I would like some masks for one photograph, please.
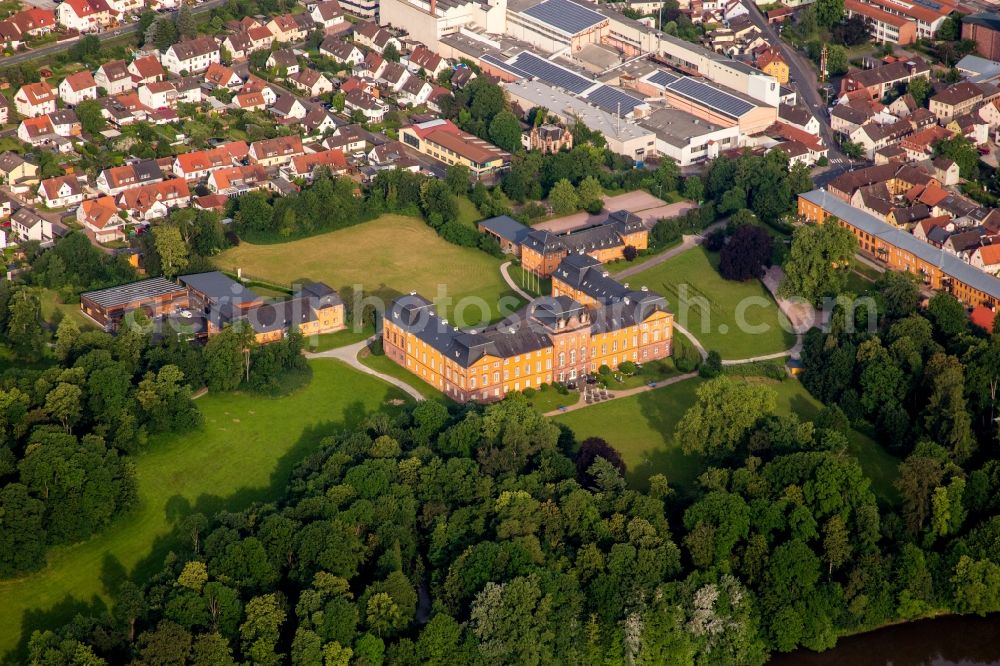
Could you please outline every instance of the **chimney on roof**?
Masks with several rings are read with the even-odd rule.
[[[435,16],[436,18],[436,0],[430,0],[430,12],[431,16]]]

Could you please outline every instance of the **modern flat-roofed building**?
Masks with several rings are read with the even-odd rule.
[[[1000,279],[973,266],[947,251],[936,247],[847,203],[825,190],[819,189],[798,195],[798,214],[808,220],[819,223],[835,220],[854,234],[858,241],[860,252],[890,269],[908,272],[919,276],[927,287],[949,293],[969,307],[984,305],[994,308],[1000,304]]]
[[[133,311],[141,310],[148,318],[153,318],[171,313],[179,308],[183,309],[189,307],[189,294],[185,287],[161,277],[157,277],[107,289],[82,293],[80,297],[81,311],[105,330],[117,330],[126,316]]]
[[[702,161],[714,159],[722,152],[740,147],[741,143],[741,132],[737,125],[726,127],[709,122],[689,113],[673,108],[665,108],[654,111],[650,116],[639,121],[640,125],[653,131],[656,136],[657,153],[673,158],[680,166],[685,167]]]
[[[568,48],[573,52],[580,51],[586,44],[600,44],[602,31],[610,24],[608,18],[590,6],[570,0],[543,0],[539,2],[516,2],[508,5],[507,16],[507,33],[548,53]]]

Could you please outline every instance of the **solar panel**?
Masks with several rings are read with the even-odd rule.
[[[618,113],[620,108],[621,115],[626,115],[632,111],[637,106],[644,103],[642,100],[636,98],[608,85],[602,85],[589,93],[585,98],[609,113]]]
[[[663,87],[666,87],[670,84],[679,79],[679,77],[663,70],[659,70],[647,78],[650,83]]]
[[[491,54],[487,54],[481,57],[481,61],[488,63],[498,68],[525,79],[532,78],[532,74],[513,65],[510,65],[500,58]]]
[[[519,69],[526,72],[532,76],[576,94],[582,93],[593,85],[593,81],[552,63],[529,52],[522,52],[512,60],[512,64]]]
[[[714,87],[687,77],[684,77],[669,85],[668,89],[690,98],[733,118],[737,118],[754,109],[755,105]]]
[[[942,8],[942,4],[933,0],[913,0],[917,4],[929,8],[936,11],[940,10]]]
[[[541,3],[521,12],[543,22],[559,31],[569,35],[575,35],[605,20],[604,16],[597,12],[569,0],[546,0]]]

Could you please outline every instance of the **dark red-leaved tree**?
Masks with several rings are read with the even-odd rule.
[[[575,459],[578,477],[581,483],[588,487],[593,485],[593,480],[588,473],[589,468],[593,465],[597,457],[602,457],[619,470],[624,479],[626,472],[626,466],[619,453],[604,440],[593,436],[583,441],[580,446]]]
[[[770,262],[772,254],[772,239],[764,228],[754,225],[747,225],[738,229],[721,251],[719,270],[722,277],[728,280],[742,281],[763,276],[766,267]]]

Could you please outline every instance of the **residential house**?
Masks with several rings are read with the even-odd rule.
[[[989,126],[976,112],[970,112],[955,116],[944,126],[953,133],[963,136],[971,141],[974,146],[982,146],[986,144],[989,139]]]
[[[282,173],[289,179],[300,178],[311,179],[316,168],[325,168],[332,174],[336,175],[346,172],[347,164],[345,156],[342,150],[326,150],[318,152],[294,156],[288,163],[281,167]]]
[[[162,81],[143,85],[138,88],[138,96],[141,103],[148,108],[153,110],[167,108],[175,106],[179,95],[176,87],[173,81]]]
[[[84,198],[84,191],[77,175],[66,175],[42,180],[37,191],[38,197],[42,204],[52,209],[69,207],[81,203]]]
[[[132,78],[128,70],[128,66],[124,60],[115,60],[103,64],[98,68],[93,77],[97,87],[104,90],[106,95],[116,95],[131,89],[133,86]]]
[[[166,73],[161,63],[155,55],[147,55],[135,59],[129,64],[128,69],[133,81],[137,85],[147,84],[166,80]]]
[[[908,121],[904,119],[891,124],[883,125],[873,122],[866,123],[849,135],[850,141],[859,144],[864,149],[864,153],[868,160],[874,159],[875,152],[880,149],[899,142],[906,136],[912,133],[912,127]]]
[[[120,14],[111,8],[106,0],[65,0],[56,6],[56,14],[58,23],[68,29],[77,31],[81,33],[94,32],[100,32],[118,22],[121,18]]]
[[[352,71],[356,76],[364,78],[374,79],[378,79],[388,62],[377,53],[371,50],[365,57],[362,63],[354,67]]]
[[[1000,243],[992,244],[982,245],[973,250],[968,259],[972,265],[987,272],[995,275],[1000,273]]]
[[[768,46],[755,52],[754,59],[756,67],[767,74],[774,77],[780,85],[787,85],[789,81],[789,69],[779,49],[773,46],[769,45]]]
[[[182,178],[174,178],[157,182],[136,186],[125,190],[116,195],[115,200],[118,208],[127,211],[130,217],[135,220],[150,220],[166,217],[171,209],[185,207],[189,204],[191,196],[187,181]]]
[[[138,13],[145,9],[146,5],[144,0],[107,0],[107,1],[113,12],[117,13],[120,17],[124,17],[128,15]]]
[[[310,13],[312,19],[316,28],[326,31],[335,31],[340,32],[347,22],[343,11],[337,0],[325,0],[322,2],[317,3]]]
[[[919,108],[915,100],[911,94],[907,93],[900,96],[894,100],[886,107],[889,112],[895,116],[901,118],[910,116],[915,111]]]
[[[408,125],[400,128],[399,133],[400,141],[421,153],[447,164],[464,164],[477,178],[490,177],[509,166],[511,155],[500,148],[462,130],[449,120],[437,119],[431,121]]]
[[[912,229],[912,234],[917,238],[923,242],[929,242],[929,235],[936,229],[943,231],[946,235],[952,233],[955,228],[954,222],[950,216],[945,215],[941,216],[927,217],[917,222]]]
[[[249,111],[264,110],[268,105],[263,94],[257,91],[250,92],[240,92],[234,98],[233,103],[238,109]]]
[[[35,7],[31,7],[17,12],[0,22],[0,43],[12,50],[16,50],[33,37],[40,37],[53,31],[56,25],[56,16],[54,11]]]
[[[38,166],[28,161],[16,153],[8,151],[0,153],[0,182],[5,183],[15,191],[23,191],[24,188],[38,183]]]
[[[218,43],[211,37],[200,37],[171,45],[163,54],[161,63],[169,71],[178,75],[185,73],[191,74],[206,71],[212,63],[220,64],[220,49]]]
[[[783,123],[797,128],[807,133],[818,137],[820,133],[820,124],[817,118],[809,111],[805,107],[782,104],[779,107],[779,120]]]
[[[277,100],[277,94],[274,89],[264,80],[251,74],[240,90],[241,93],[259,92],[263,96],[265,103],[269,106],[274,104]]]
[[[416,76],[410,76],[399,91],[398,102],[412,106],[416,106],[425,103],[433,90],[433,86],[428,82]]]
[[[265,167],[280,166],[287,163],[295,156],[304,154],[304,150],[300,136],[296,135],[289,135],[254,142],[250,146],[248,155],[250,160]]]
[[[59,95],[65,104],[71,106],[75,106],[84,101],[97,99],[97,84],[92,74],[88,71],[84,70],[67,76],[58,86]]]
[[[303,41],[307,34],[307,27],[297,20],[295,15],[289,14],[284,14],[272,18],[266,25],[266,26],[273,36],[276,42],[286,43]]]
[[[247,156],[249,151],[248,145],[241,141],[235,141],[210,149],[185,153],[176,156],[172,168],[173,175],[191,182],[207,177],[212,171],[233,165]]]
[[[438,75],[449,67],[449,63],[439,55],[422,44],[415,47],[406,60],[406,65],[410,72],[416,74],[423,70],[429,78],[436,79]]]
[[[225,88],[231,90],[239,89],[243,84],[243,80],[235,73],[233,69],[219,63],[214,63],[204,72],[204,81],[212,86]]]
[[[292,49],[286,48],[273,51],[269,56],[265,64],[268,69],[283,72],[285,76],[295,74],[300,71],[300,67],[298,59]]]
[[[355,26],[355,39],[358,43],[368,47],[381,54],[385,51],[389,44],[393,45],[398,52],[402,49],[402,43],[385,28],[381,28],[373,23],[360,23]]]
[[[305,68],[294,74],[287,77],[287,81],[296,89],[302,91],[310,97],[316,97],[333,91],[333,84],[321,73],[316,70],[309,68]]]
[[[299,99],[289,95],[282,95],[275,100],[271,107],[271,113],[281,119],[288,121],[300,120],[306,116],[309,110]]]
[[[47,115],[51,123],[54,133],[59,136],[68,138],[81,136],[82,132],[82,126],[75,112],[70,109],[59,109]]]
[[[351,154],[365,149],[367,142],[364,130],[358,125],[351,124],[338,127],[332,134],[324,140],[323,145],[329,149],[337,149],[341,150],[346,154]]]
[[[852,91],[862,89],[866,89],[871,99],[882,99],[889,92],[898,85],[907,83],[918,76],[930,80],[930,66],[920,58],[914,57],[904,60],[893,60],[873,69],[863,70],[851,70],[842,78],[840,86],[841,94]]]
[[[119,210],[114,198],[110,196],[104,196],[94,199],[90,199],[83,201],[76,211],[76,219],[86,230],[92,233],[96,241],[100,243],[106,243],[124,238],[123,227],[127,221],[118,215]]]
[[[17,112],[22,116],[29,117],[36,117],[56,110],[57,91],[46,81],[36,83],[29,83],[22,86],[15,95],[14,101]]]
[[[979,116],[988,126],[992,131],[1000,127],[1000,98],[989,101],[982,105],[976,112]]]
[[[364,117],[367,122],[374,123],[378,123],[383,121],[387,109],[385,105],[377,99],[359,90],[355,90],[348,93],[345,97],[345,109],[349,112],[359,111]]]
[[[27,207],[23,207],[11,214],[10,225],[12,234],[20,241],[39,241],[44,244],[53,241],[56,235],[56,230],[53,224]]]
[[[473,80],[477,77],[476,73],[470,68],[463,63],[456,66],[452,75],[450,82],[453,88],[457,90],[461,90]]]
[[[0,92],[0,125],[10,122],[11,116],[11,106],[9,100]]]
[[[393,92],[399,92],[410,75],[406,68],[399,63],[393,62],[387,62],[381,74],[378,78],[388,86]]]
[[[25,118],[18,127],[17,132],[17,138],[23,142],[37,147],[45,144],[55,133],[52,123],[48,115],[36,116],[38,117]]]
[[[952,132],[945,128],[937,125],[933,125],[920,130],[908,136],[900,142],[900,146],[906,150],[908,159],[912,161],[917,161],[928,158],[933,155],[934,144],[941,140],[952,136]]]
[[[364,60],[364,53],[356,46],[337,37],[330,36],[324,39],[319,48],[320,53],[330,58],[339,63],[344,63],[349,64],[353,67],[361,64]]]
[[[983,100],[983,91],[981,87],[968,81],[963,81],[951,85],[943,91],[931,97],[929,107],[931,112],[944,124],[956,116],[970,112]]]
[[[151,159],[145,159],[132,162],[121,166],[104,169],[98,176],[96,180],[96,186],[99,191],[106,195],[114,196],[130,188],[142,185],[163,181],[163,174],[157,162]]]
[[[228,196],[237,196],[249,191],[267,188],[267,175],[263,166],[259,164],[251,164],[228,167],[214,171],[208,176],[207,187],[212,193]]]
[[[301,124],[310,134],[324,134],[329,131],[335,130],[342,122],[337,119],[333,114],[320,105],[317,105],[307,113],[305,117],[301,119]]]

